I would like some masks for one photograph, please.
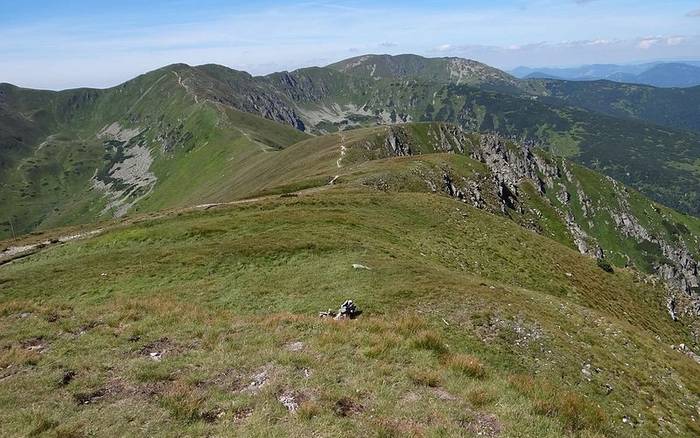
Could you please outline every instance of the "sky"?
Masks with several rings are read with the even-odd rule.
[[[367,53],[413,53],[429,57],[456,56],[474,59],[505,70],[520,66],[572,66],[595,63],[629,63],[657,60],[700,59],[700,0],[524,0],[350,1],[338,0],[320,1],[152,0],[0,0],[0,81],[33,88],[62,89],[81,86],[106,87],[118,84],[144,72],[172,63],[183,62],[193,65],[215,63],[257,74],[325,64]]]

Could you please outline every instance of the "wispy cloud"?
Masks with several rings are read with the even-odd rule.
[[[567,66],[594,63],[619,63],[661,59],[697,58],[695,54],[700,53],[700,35],[668,35],[666,36],[649,36],[624,39],[612,38],[604,38],[553,42],[545,41],[526,44],[501,46],[493,45],[458,44],[446,44],[434,47],[430,53],[434,56],[458,56],[475,59],[506,68],[512,68],[518,65]],[[498,64],[502,59],[508,59],[509,64]]]
[[[700,9],[696,9],[696,10],[689,11],[686,15],[688,17],[700,17]]]

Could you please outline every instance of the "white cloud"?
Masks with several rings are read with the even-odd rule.
[[[659,43],[662,40],[659,38],[643,38],[638,42],[637,47],[644,50],[650,49],[653,46]]]
[[[439,51],[440,56],[448,55],[475,59],[500,68],[509,69],[522,65],[537,66],[571,66],[601,63],[631,63],[663,59],[684,59],[697,58],[700,51],[700,36],[692,35],[658,35],[624,39],[602,38],[585,40],[550,42],[540,42],[527,44],[498,46],[494,45],[452,44],[449,49]],[[436,56],[439,50],[435,50],[428,55]]]

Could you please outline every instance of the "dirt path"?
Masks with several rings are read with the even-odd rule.
[[[347,150],[345,143],[346,138],[344,134],[340,132],[339,137],[340,135],[340,156],[336,162],[338,168],[341,168],[342,166],[341,162],[345,155]]]
[[[179,73],[175,71],[171,72],[177,77],[178,83],[181,86],[185,89],[186,93],[192,96],[193,96],[195,103],[198,104],[199,102],[198,96],[194,93],[192,92]]]
[[[42,249],[52,246],[63,244],[75,240],[91,237],[100,233],[104,230],[100,229],[97,229],[91,231],[69,235],[62,236],[32,244],[13,246],[11,246],[0,252],[0,265],[8,263],[12,261],[35,253]]]

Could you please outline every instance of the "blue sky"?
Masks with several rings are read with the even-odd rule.
[[[460,56],[479,60],[507,70],[519,65],[540,66],[566,66],[593,63],[621,63],[663,59],[700,59],[700,0],[567,0],[385,1],[303,1],[299,2],[267,0],[246,2],[215,0],[32,1],[0,0],[0,81],[31,87],[57,89],[81,86],[104,87],[114,85],[146,71],[175,62],[194,64],[217,63],[259,74],[311,65],[321,65],[365,53],[414,53],[426,56]]]

